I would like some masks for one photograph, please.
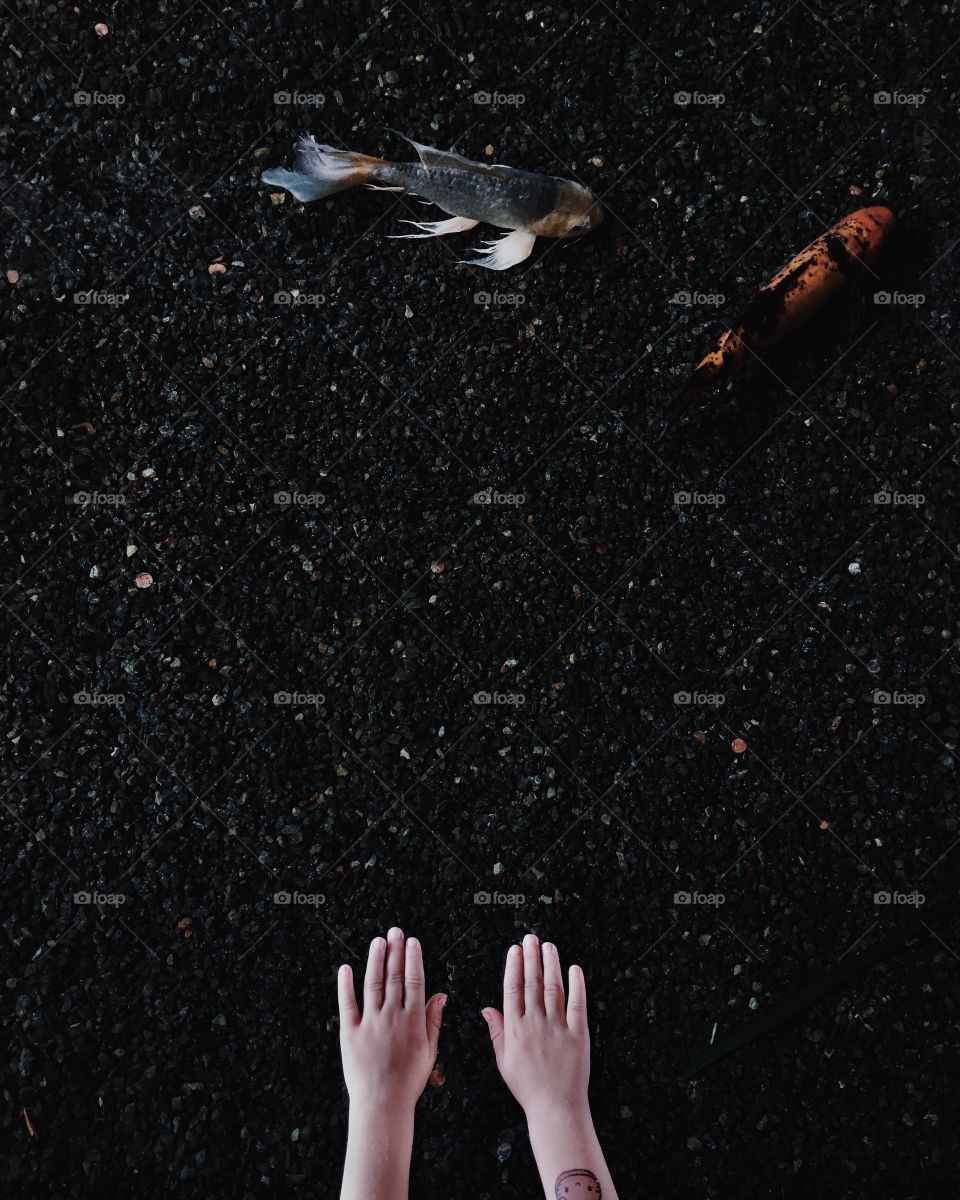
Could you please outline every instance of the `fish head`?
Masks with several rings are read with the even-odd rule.
[[[561,238],[579,236],[596,228],[604,220],[604,210],[599,200],[589,189],[572,181],[558,179],[557,198],[552,211],[530,231],[542,236]]]

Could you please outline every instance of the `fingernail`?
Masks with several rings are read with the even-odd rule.
[[[484,1021],[489,1024],[489,1009],[485,1008],[480,1010],[480,1014]]]
[[[535,945],[538,939],[534,933],[527,933],[524,938],[524,945],[528,944]]]
[[[440,995],[437,1002],[438,1006],[441,1010],[445,1008],[448,1000],[448,997],[445,995]]]
[[[402,936],[402,931],[397,927],[392,927],[388,932],[388,938],[394,939]]]

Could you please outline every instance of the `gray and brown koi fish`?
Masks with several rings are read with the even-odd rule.
[[[510,231],[503,237],[479,247],[468,264],[496,270],[506,270],[529,257],[537,236],[564,238],[579,235],[597,227],[603,219],[603,209],[594,194],[577,182],[529,172],[504,165],[477,163],[451,151],[441,151],[405,138],[416,150],[420,161],[398,163],[321,144],[309,135],[300,139],[295,169],[274,168],[262,173],[263,183],[284,188],[305,204],[360,184],[386,191],[413,193],[451,215],[447,221],[407,221],[420,232],[398,237],[425,238],[466,231],[483,222]]]

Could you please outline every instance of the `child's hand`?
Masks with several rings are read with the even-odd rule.
[[[536,935],[527,934],[522,947],[515,945],[508,951],[504,981],[503,1013],[490,1007],[481,1012],[489,1028],[498,1067],[508,1087],[528,1117],[548,1112],[588,1112],[588,1091],[590,1052],[584,972],[577,965],[569,969],[569,998],[565,1007],[563,981],[558,952],[552,943],[544,943],[542,952]]]
[[[407,1108],[412,1112],[433,1070],[446,995],[435,994],[424,1004],[425,981],[420,943],[413,937],[405,943],[402,931],[393,927],[386,938],[378,937],[371,942],[363,988],[363,1013],[361,1017],[356,998],[351,967],[345,964],[339,969],[338,984],[343,1070],[352,1105],[392,1110]]]

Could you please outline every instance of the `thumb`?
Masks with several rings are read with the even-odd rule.
[[[498,1067],[501,1061],[503,1042],[504,1020],[502,1013],[494,1008],[485,1008],[481,1011],[481,1015],[487,1024]]]
[[[425,1011],[427,1036],[432,1056],[436,1058],[442,1021],[443,1010],[447,1002],[447,996],[441,993],[433,995],[426,1004]]]

